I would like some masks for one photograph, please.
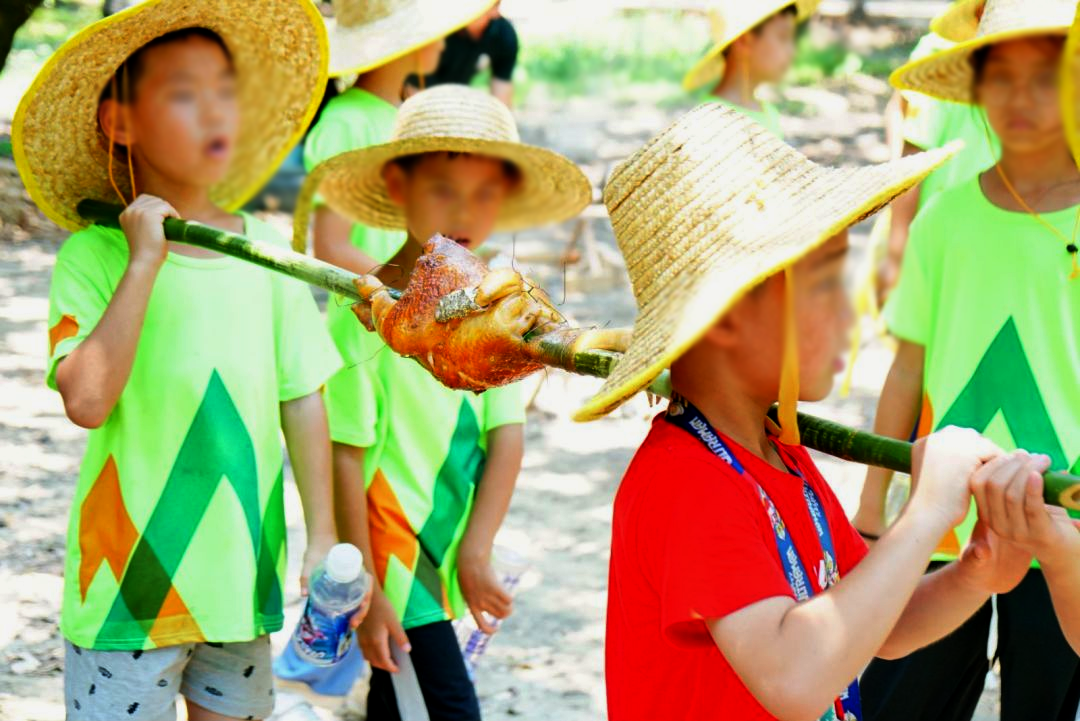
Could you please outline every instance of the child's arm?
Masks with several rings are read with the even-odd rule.
[[[1022,466],[1004,467],[994,475],[982,474],[973,481],[973,489],[981,520],[1005,540],[1018,546],[1038,559],[1048,586],[1059,622],[1066,637],[1073,649],[1080,653],[1080,532],[1075,521],[1061,508],[1047,506],[1043,499],[1043,483],[1041,475],[1050,461],[1040,456],[1044,461],[1034,469]]]
[[[897,354],[882,391],[875,418],[874,433],[892,438],[908,439],[917,421],[922,399],[925,350],[923,346],[901,340]],[[885,502],[893,475],[891,471],[872,467],[868,470],[858,509],[852,521],[854,526],[863,534],[878,538],[885,532]]]
[[[351,238],[353,223],[324,205],[316,208],[313,233],[314,253],[317,258],[359,274],[369,274],[380,265],[375,259],[363,252],[352,243]]]
[[[1000,451],[972,431],[949,429],[918,443],[920,456],[925,448],[920,484],[905,513],[871,553],[835,586],[808,601],[799,603],[790,597],[775,597],[757,602],[722,618],[705,620],[718,647],[757,700],[779,719],[817,718],[884,645],[922,578],[928,558],[943,535],[966,515],[970,501],[968,480],[974,470]]]
[[[478,627],[487,634],[496,631],[483,616],[485,612],[498,619],[506,618],[512,611],[512,600],[502,587],[491,566],[491,557],[494,540],[508,509],[522,462],[524,446],[524,428],[520,423],[497,427],[488,432],[488,451],[484,471],[479,483],[465,534],[459,548],[457,567],[462,592]]]
[[[302,592],[306,594],[307,581],[311,572],[337,542],[333,518],[333,497],[331,487],[331,467],[329,434],[325,409],[321,391],[280,403],[281,424],[304,512],[307,542],[301,574]]]
[[[56,382],[70,420],[83,428],[98,428],[107,420],[123,392],[130,375],[150,296],[158,272],[168,253],[162,224],[166,217],[178,217],[177,212],[166,202],[153,196],[141,195],[119,216],[129,247],[129,263],[102,317],[88,337],[60,362],[56,371]]]

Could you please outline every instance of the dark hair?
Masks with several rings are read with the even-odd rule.
[[[792,3],[767,18],[756,25],[750,32],[759,35],[763,32],[764,28],[773,20],[778,17],[789,15],[798,18],[798,13],[796,5]]]
[[[988,45],[974,50],[969,59],[969,63],[973,71],[973,86],[977,86],[982,80],[986,65],[995,46],[993,45]],[[1026,38],[1029,40],[1042,41],[1054,44],[1061,48],[1064,46],[1065,38],[1051,35]]]
[[[461,152],[445,151],[422,153],[404,156],[395,159],[390,162],[397,166],[407,173],[411,173],[424,158],[433,155],[442,155],[451,160],[461,157],[486,157],[477,154]],[[511,184],[515,186],[522,180],[522,172],[515,164],[507,160],[502,160],[504,174]]]
[[[117,70],[113,78],[106,85],[100,96],[99,104],[113,98],[114,86],[116,91],[116,101],[123,103],[128,103],[134,100],[137,83],[144,69],[146,52],[154,48],[195,38],[203,39],[218,45],[231,65],[233,61],[232,54],[222,37],[212,30],[201,27],[191,27],[170,32],[156,38],[142,46],[129,56]]]

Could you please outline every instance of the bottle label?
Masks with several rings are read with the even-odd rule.
[[[328,666],[336,663],[342,659],[348,651],[352,640],[352,630],[349,625],[351,613],[328,615],[313,606],[309,598],[293,637],[294,648],[300,657],[315,665]]]

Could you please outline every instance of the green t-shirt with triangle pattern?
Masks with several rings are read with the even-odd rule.
[[[61,630],[77,646],[106,650],[140,650],[191,642],[244,642],[282,627],[282,590],[286,560],[280,403],[315,393],[342,364],[305,284],[229,257],[204,259],[169,253],[154,282],[129,379],[112,413],[101,427],[90,431],[75,493],[68,534]],[[127,267],[128,247],[121,231],[93,226],[73,234],[58,253],[50,293],[50,351],[47,381],[54,390],[57,364],[87,338],[102,317]],[[247,236],[286,247],[286,242],[268,224],[244,215]]]
[[[457,553],[472,507],[475,490],[484,470],[489,430],[525,421],[525,412],[519,385],[496,388],[479,395],[445,388],[415,361],[393,354],[376,335],[361,330],[374,354],[357,366],[356,400],[348,427],[352,444],[365,448],[365,477],[373,560],[378,579],[406,629],[459,617],[465,608],[456,572]],[[342,418],[331,415],[331,436],[339,435]]]
[[[1080,357],[1080,281],[1070,281],[1071,264],[1065,242],[1025,213],[1008,212],[987,201],[977,177],[935,197],[913,222],[899,283],[884,311],[889,330],[899,338],[925,347],[923,418],[919,422],[923,431],[953,425],[977,429],[1006,450],[1019,448],[1051,456],[1053,469],[1080,472],[1080,385],[1077,381],[1077,361]],[[1079,207],[1041,215],[1067,238],[1072,236]],[[973,511],[958,529],[951,550],[941,549],[940,558],[956,557],[956,549],[968,540],[976,518]]]

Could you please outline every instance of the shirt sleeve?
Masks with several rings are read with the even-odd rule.
[[[703,623],[707,619],[719,619],[759,601],[775,597],[794,597],[779,561],[774,540],[759,499],[746,479],[734,473],[700,462],[680,463],[672,457],[672,482],[658,491],[670,499],[665,502],[659,497],[653,505],[659,509],[653,543],[661,544],[655,557],[659,565],[654,579],[659,596],[661,625],[664,633],[674,644],[686,646],[707,645],[713,643]]]
[[[283,402],[307,396],[319,390],[342,365],[341,357],[329,334],[309,287],[298,280],[275,274],[270,276],[273,287],[274,336],[277,374],[278,399]],[[259,236],[281,246],[285,241],[275,232],[261,224]]]
[[[92,332],[104,314],[114,294],[118,279],[113,276],[102,254],[111,250],[106,245],[110,239],[100,238],[93,228],[75,233],[67,240],[57,255],[50,288],[48,327],[49,352],[46,373],[46,384],[56,391],[56,371],[60,361],[76,349]],[[99,244],[98,253],[94,249],[95,244]]]
[[[526,415],[521,383],[515,383],[510,385],[492,389],[485,392],[483,396],[484,420],[484,433],[502,426],[525,423]]]
[[[899,282],[887,302],[883,314],[887,327],[892,334],[903,340],[925,346],[930,340],[934,311],[934,290],[931,267],[933,244],[939,240],[940,224],[943,219],[934,209],[941,198],[935,198],[916,217],[911,226],[908,243],[904,253]]]
[[[519,41],[516,31],[511,23],[503,17],[493,21],[493,40],[488,50],[493,78],[507,82],[511,82],[516,65],[519,51]]]

